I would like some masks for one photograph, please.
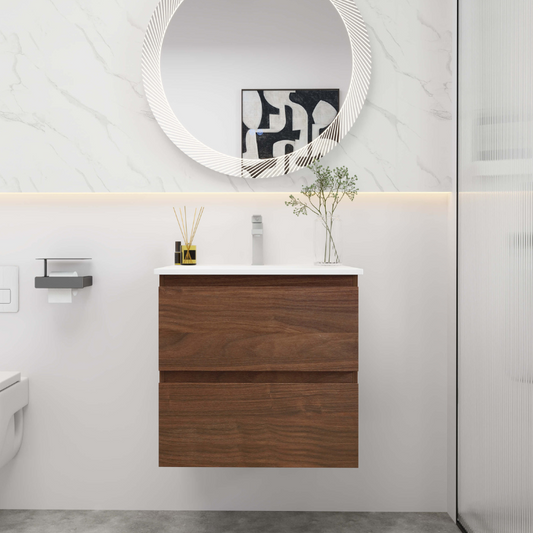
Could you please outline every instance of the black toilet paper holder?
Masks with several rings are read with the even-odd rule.
[[[91,260],[91,258],[37,258],[36,260],[44,260],[44,276],[40,277],[35,277],[35,288],[42,289],[81,289],[93,285],[93,276],[68,277],[56,276],[50,277],[48,274],[48,261],[58,261],[62,262],[71,261],[75,262]]]

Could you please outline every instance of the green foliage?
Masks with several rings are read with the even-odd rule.
[[[357,175],[350,176],[347,167],[338,167],[332,170],[328,167],[324,167],[317,162],[319,161],[314,161],[308,168],[313,172],[316,177],[315,181],[312,185],[302,187],[301,195],[308,200],[301,199],[291,195],[285,205],[293,207],[293,211],[298,217],[300,214],[307,215],[309,211],[323,218],[332,217],[339,204],[344,197],[348,197],[352,202],[359,189],[356,187]]]

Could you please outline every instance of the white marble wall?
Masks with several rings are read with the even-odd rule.
[[[0,23],[0,192],[57,192],[256,191],[295,191],[309,178],[309,171],[302,171],[291,176],[255,181],[224,176],[203,168],[181,153],[163,134],[148,108],[141,81],[140,58],[144,29],[158,0],[2,0]],[[358,174],[361,191],[450,191],[454,172],[454,109],[452,59],[456,0],[356,0],[368,25],[373,51],[373,76],[367,104],[351,132],[336,149],[324,158],[324,165],[345,165]]]

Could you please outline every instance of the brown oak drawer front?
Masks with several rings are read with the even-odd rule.
[[[270,384],[231,384],[213,383],[203,384],[182,383],[160,385],[159,466],[166,467],[358,467],[358,421],[357,417],[358,387],[356,383]]]
[[[354,286],[346,287],[244,287],[220,287],[206,288],[161,286],[159,292],[159,370],[164,371],[179,370],[236,371],[357,371],[358,321],[358,288]]]

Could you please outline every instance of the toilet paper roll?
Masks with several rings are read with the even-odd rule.
[[[72,289],[48,289],[48,303],[72,303],[72,299],[73,293]],[[78,277],[77,272],[50,272],[49,277]],[[76,295],[78,291],[74,291],[74,295]]]

